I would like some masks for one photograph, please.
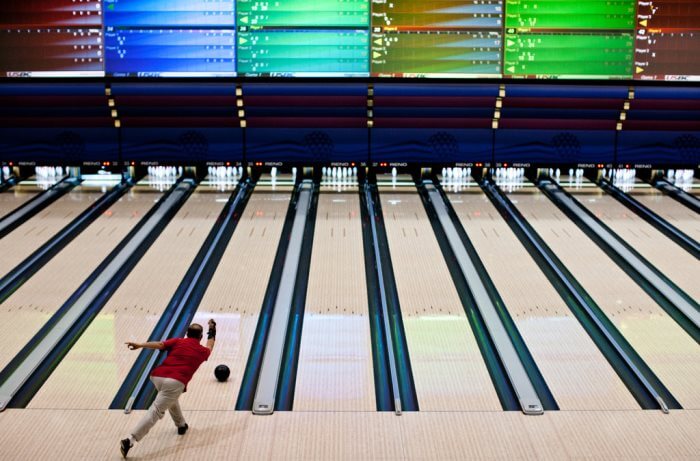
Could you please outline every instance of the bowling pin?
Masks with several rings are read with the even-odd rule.
[[[397,175],[397,170],[394,166],[391,171],[392,177],[396,177]]]

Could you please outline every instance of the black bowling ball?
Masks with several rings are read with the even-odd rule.
[[[217,380],[221,382],[223,382],[227,380],[230,375],[230,371],[229,367],[223,364],[216,366],[214,374]]]

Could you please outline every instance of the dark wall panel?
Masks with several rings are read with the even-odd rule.
[[[38,164],[63,165],[79,165],[83,162],[95,162],[114,161],[118,160],[118,143],[117,130],[113,128],[0,128],[0,156],[4,162],[34,162]]]
[[[176,163],[242,161],[243,155],[242,132],[240,128],[217,128],[184,127],[180,128],[123,128],[123,157],[125,161],[140,161],[169,162]]]
[[[618,141],[618,162],[633,164],[655,164],[694,167],[700,166],[700,132],[696,131],[683,132],[679,131],[620,131]]]
[[[246,134],[247,154],[247,160],[252,162],[259,161],[305,162],[354,162],[359,163],[367,161],[368,129],[340,128],[248,128]]]
[[[495,152],[495,158],[496,162],[544,164],[609,163],[614,162],[614,153],[615,131],[585,131],[573,130],[569,131],[553,130],[518,130],[500,129],[496,131]]]
[[[466,162],[490,162],[492,157],[492,129],[447,129],[377,128],[372,131],[372,148],[371,161],[376,162],[416,162],[439,163]]]

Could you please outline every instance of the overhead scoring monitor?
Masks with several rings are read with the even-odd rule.
[[[700,3],[693,0],[73,0],[7,0],[0,3],[0,77],[312,77],[574,79],[700,81]]]

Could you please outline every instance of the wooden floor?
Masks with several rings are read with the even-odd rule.
[[[545,196],[536,187],[532,186],[510,194],[518,209],[592,297],[632,346],[685,409],[700,409],[700,392],[698,392],[700,380],[700,346],[620,268]]]
[[[100,188],[85,186],[78,186],[63,196],[15,229],[0,240],[0,252],[3,256],[3,263],[0,269],[0,276],[4,276],[76,217],[94,202],[103,195]]]
[[[138,352],[129,351],[124,343],[128,341],[146,342],[213,225],[230,194],[200,185],[182,207],[72,348],[30,403],[30,408],[62,408],[103,409],[109,406],[138,356]]]
[[[700,261],[614,198],[584,179],[582,183],[583,188],[565,187],[579,202],[596,216],[615,233],[629,244],[646,259],[689,295],[695,299],[700,299]],[[696,220],[700,228],[700,216]]]
[[[355,189],[322,192],[319,202],[294,410],[263,417],[233,410],[290,199],[291,187],[257,185],[194,319],[202,323],[213,317],[218,321],[217,345],[209,361],[205,362],[180,400],[191,430],[179,437],[168,415],[130,452],[130,460],[321,460],[610,459],[697,460],[700,453],[700,347],[539,191],[531,188],[511,194],[517,206],[686,409],[669,413],[639,410],[529,256],[483,194],[463,192],[450,198],[562,409],[535,416],[502,411],[431,226],[415,188],[381,187],[381,199],[421,411],[398,415],[374,410],[358,196]],[[123,341],[146,339],[230,194],[198,187],[26,409],[10,409],[0,414],[0,460],[120,460],[118,441],[127,435],[144,413],[106,409],[137,355],[124,347]],[[0,307],[0,363],[6,363],[34,332],[163,194],[139,186],[98,219]],[[224,362],[233,370],[228,383],[213,380],[213,367]],[[342,318],[343,328],[328,330]],[[337,382],[328,374],[349,376]]]
[[[419,408],[426,411],[451,411],[468,410],[494,411],[502,408],[434,233],[416,189],[412,186],[394,189],[390,186],[380,186],[380,197],[408,347]]]
[[[31,181],[25,181],[18,184],[1,193],[0,194],[0,219],[39,194],[43,189]]]
[[[0,305],[0,363],[8,363],[83,282],[149,210],[162,194],[151,189],[147,186],[137,186],[114,204],[14,293]],[[55,203],[47,209],[55,207],[63,208],[63,204]],[[0,242],[5,243],[7,236]]]
[[[195,321],[205,324],[211,317],[217,321],[217,341],[213,352],[208,361],[203,363],[189,385],[189,390],[181,399],[182,409],[213,410],[233,410],[237,399],[264,297],[277,250],[292,191],[290,187],[278,186],[274,188],[258,185],[249,200],[243,216],[240,220],[195,316]],[[228,381],[221,383],[214,379],[214,369],[219,364],[225,364],[232,370]]]
[[[625,411],[570,411],[548,412],[541,416],[525,416],[517,412],[418,412],[396,416],[391,413],[341,412],[279,412],[271,416],[255,416],[246,412],[220,411],[185,411],[190,429],[186,435],[179,437],[167,414],[143,440],[130,451],[128,460],[200,460],[402,460],[532,459],[555,460],[573,459],[620,460],[656,459],[661,460],[696,460],[700,449],[700,411],[682,410],[665,415],[658,411],[629,410]],[[32,460],[120,460],[118,443],[142,416],[141,410],[128,415],[116,410],[23,410],[6,410],[0,417],[0,459],[9,461]]]
[[[627,193],[643,205],[666,220],[671,224],[697,241],[700,241],[700,215],[652,186],[642,182],[638,181],[633,189]]]
[[[480,188],[474,187],[461,193],[449,195],[452,204],[468,236],[478,250],[479,255],[560,408],[564,410],[603,410],[638,409],[639,405],[602,354],[496,209]]]
[[[368,313],[361,216],[359,194],[356,187],[343,188],[347,192],[338,192],[337,188],[323,187],[319,198],[304,318],[293,408],[302,411],[372,411],[376,409],[370,329]]]

